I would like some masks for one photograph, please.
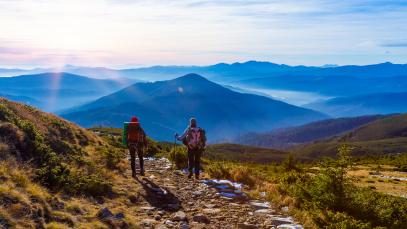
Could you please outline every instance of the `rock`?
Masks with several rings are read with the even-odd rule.
[[[187,222],[181,222],[180,226],[178,227],[181,229],[189,229],[189,226]]]
[[[102,220],[108,219],[113,217],[114,216],[112,212],[107,208],[102,208],[104,209],[99,210],[97,214],[97,217]]]
[[[160,219],[161,221],[162,216],[158,214],[154,216],[155,220],[159,221]]]
[[[256,209],[258,210],[259,209],[266,209],[270,208],[270,204],[267,202],[261,202],[253,201],[249,204],[252,206]]]
[[[207,208],[215,208],[218,206],[215,204],[205,204],[204,206]]]
[[[207,209],[203,209],[202,211],[207,214],[216,214],[220,212],[221,212],[221,210],[217,208],[205,208]]]
[[[163,223],[169,226],[173,226],[176,224],[174,222],[170,220],[167,220]]]
[[[139,202],[139,197],[135,195],[130,195],[129,198],[130,202],[134,204]]]
[[[125,218],[123,217],[125,217],[123,213],[117,213],[114,217],[115,219],[119,219],[120,220]]]
[[[260,209],[258,210],[257,210],[253,213],[256,215],[264,215],[272,213],[271,212],[271,210],[267,209]]]
[[[283,208],[282,206],[281,211],[286,212],[290,211],[289,210],[289,207],[287,206],[284,207]]]
[[[143,206],[145,207],[140,207],[140,210],[149,211],[153,211],[157,208],[150,206]]]
[[[180,211],[176,212],[172,219],[174,221],[185,221],[186,219],[186,215],[183,211]]]
[[[143,219],[140,223],[141,226],[148,227],[152,227],[156,222],[155,220],[151,219]]]
[[[302,229],[304,228],[300,225],[294,224],[282,224],[276,227],[279,229]]]
[[[256,225],[247,223],[239,223],[238,226],[239,229],[257,229],[258,227]]]
[[[165,213],[166,212],[161,210],[157,212],[160,216],[163,216]]]
[[[193,216],[193,221],[200,223],[209,224],[210,222],[209,218],[202,214],[203,213],[199,213]]]

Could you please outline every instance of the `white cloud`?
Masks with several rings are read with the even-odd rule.
[[[346,64],[353,60],[358,64],[387,61],[407,62],[405,48],[393,46],[391,52],[387,52],[388,47],[382,42],[406,40],[407,6],[403,1],[375,1],[371,0],[345,1],[325,1],[321,0],[299,1],[226,0],[216,1],[181,0],[177,1],[149,0],[85,0],[41,0],[37,1],[21,0],[0,0],[0,41],[5,40],[13,42],[0,44],[3,50],[36,50],[27,57],[21,58],[26,66],[32,58],[32,63],[37,65],[62,64],[67,61],[74,61],[70,64],[101,65],[107,66],[133,63],[154,64],[203,64],[260,59],[293,64],[318,64],[331,63]],[[7,53],[3,53],[0,65],[18,65],[19,58],[14,55],[7,63]],[[47,60],[47,55],[51,59],[56,52],[60,56],[75,56],[75,58],[58,58]]]

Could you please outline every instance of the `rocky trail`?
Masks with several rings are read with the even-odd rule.
[[[137,178],[134,182],[140,184],[141,188],[138,196],[134,196],[134,201],[140,206],[137,213],[140,220],[140,226],[143,228],[258,228],[284,228],[299,229],[304,227],[294,223],[291,217],[278,214],[271,206],[270,203],[256,200],[250,200],[247,196],[241,189],[241,185],[225,180],[203,180],[188,179],[186,175],[181,171],[175,171],[171,169],[171,166],[167,159],[149,159],[145,161],[146,176]],[[106,210],[108,215],[112,215],[107,208],[101,211],[101,218]],[[130,177],[130,172],[129,170],[127,176]]]

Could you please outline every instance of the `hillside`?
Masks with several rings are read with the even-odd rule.
[[[190,117],[194,116],[198,119],[198,123],[207,130],[209,139],[213,141],[217,140],[230,139],[238,133],[257,130],[259,131],[303,123],[325,118],[323,114],[291,105],[265,97],[249,94],[237,93],[205,79],[201,76],[194,74],[190,74],[168,81],[160,81],[152,83],[138,83],[110,95],[101,98],[93,102],[78,108],[76,112],[64,114],[64,117],[82,126],[88,127],[100,125],[119,127],[133,115],[137,115],[148,133],[154,138],[160,140],[172,140],[174,133],[183,131],[187,125]]]
[[[219,228],[226,224],[235,227],[259,227],[284,224],[294,226],[292,218],[275,206],[265,205],[260,208],[268,214],[248,214],[259,210],[258,203],[264,203],[259,199],[251,199],[242,186],[236,187],[229,181],[202,180],[205,184],[189,179],[179,171],[174,171],[166,158],[145,160],[147,177],[131,178],[128,164],[123,149],[119,147],[120,137],[117,137],[118,129],[94,129],[98,136],[91,132],[50,114],[48,114],[29,106],[0,99],[0,228],[82,228],[86,229],[101,228],[180,228],[184,227],[199,228],[205,227]],[[160,149],[156,147],[156,142],[148,146],[155,148],[153,153],[159,153]],[[109,135],[113,131],[116,135]],[[232,208],[234,215],[230,215]],[[226,199],[224,195],[230,195]]]
[[[130,85],[132,81],[124,78],[119,80],[105,80],[95,79],[67,73],[42,73],[44,74],[29,75],[25,75],[13,77],[0,77],[0,87],[1,93],[16,97],[28,97],[37,101],[34,105],[42,109],[49,111],[55,111],[86,103],[113,92]]]
[[[204,156],[209,159],[219,161],[229,161],[247,163],[259,163],[263,164],[280,162],[286,159],[288,155],[287,152],[271,149],[233,144],[214,144],[208,146],[205,152]]]
[[[275,130],[267,133],[248,133],[239,136],[233,141],[240,144],[279,149],[287,149],[294,146],[314,141],[333,137],[355,129],[359,127],[385,117],[380,115],[375,115],[371,116],[363,116],[352,118],[342,118],[322,120],[299,126]]]
[[[317,102],[310,104],[304,106],[306,107],[323,112],[336,117],[351,116],[355,116],[371,114],[381,114],[402,113],[407,112],[407,92],[403,92],[399,93],[385,93],[367,94],[348,97],[341,97],[330,99],[326,101]]]
[[[407,114],[399,115],[391,116],[380,119],[358,128],[355,130],[334,138],[304,145],[295,148],[295,152],[303,157],[314,158],[325,156],[336,156],[338,147],[344,144],[354,147],[353,154],[356,156],[371,156],[389,154],[407,153]]]

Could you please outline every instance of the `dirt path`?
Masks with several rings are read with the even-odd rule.
[[[142,187],[140,194],[142,198],[139,216],[142,220],[140,226],[147,228],[274,228],[303,228],[299,225],[294,224],[291,218],[277,215],[267,202],[254,201],[249,199],[239,188],[238,186],[228,181],[220,181],[188,179],[186,175],[180,171],[171,170],[169,162],[163,158],[156,160],[148,160],[145,162],[146,176],[136,180]]]

